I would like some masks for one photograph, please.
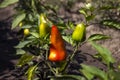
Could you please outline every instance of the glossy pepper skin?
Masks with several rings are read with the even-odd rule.
[[[48,34],[50,31],[50,27],[49,27],[45,18],[45,16],[46,15],[42,14],[40,16],[40,21],[39,30],[40,38],[44,38],[47,34],[48,36]]]
[[[25,36],[29,35],[30,32],[29,29],[24,29],[24,34]]]
[[[64,41],[60,33],[61,32],[59,32],[57,27],[53,25],[51,29],[51,33],[50,40],[51,44],[50,45],[50,51],[48,59],[51,61],[55,62],[59,62],[65,60],[66,56],[66,51]]]
[[[77,25],[74,30],[72,34],[72,39],[75,41],[79,42],[83,42],[85,39],[86,29],[86,25],[85,27],[84,23],[81,23]]]

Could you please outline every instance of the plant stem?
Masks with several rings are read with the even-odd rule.
[[[55,71],[53,69],[50,64],[46,61],[45,62],[48,66],[54,75],[56,75]]]
[[[45,61],[45,62],[48,66],[54,75],[56,75],[56,73],[53,68],[52,68],[50,64],[47,60],[48,56],[48,50],[46,50]]]
[[[75,54],[78,50],[78,45],[76,46],[74,51],[70,57],[70,62],[72,60]]]
[[[63,70],[61,71],[64,72],[65,72],[69,64],[72,60],[75,55],[75,54],[78,50],[78,48],[79,44],[77,44],[74,51],[68,59],[68,60]]]

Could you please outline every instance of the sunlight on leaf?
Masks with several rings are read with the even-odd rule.
[[[33,41],[20,41],[22,42],[18,42],[20,43],[16,46],[14,47],[17,48],[22,48],[31,42]]]
[[[108,80],[107,74],[105,72],[94,66],[88,66],[89,65],[81,64],[82,67],[82,70],[79,70],[82,71],[84,75],[88,78],[88,80],[93,80],[91,79],[94,76],[94,77],[98,77],[100,80]],[[84,72],[83,71],[84,71]],[[86,74],[87,73],[87,74]]]
[[[34,57],[35,56],[25,53],[27,54],[23,54],[19,60],[17,66],[21,67],[31,61]]]
[[[72,45],[73,45],[74,42],[73,41],[71,37],[69,36],[62,36],[64,40]]]
[[[86,9],[82,8],[84,9],[82,9],[78,11],[86,17],[88,16],[86,12]]]
[[[24,25],[20,28],[26,29],[24,28],[31,28],[33,26],[29,25]]]
[[[16,52],[17,55],[24,54],[25,54],[25,51],[22,49],[17,49]]]
[[[96,49],[104,62],[105,62],[109,67],[110,63],[114,63],[115,61],[113,57],[112,56],[111,52],[106,48],[105,48],[98,44],[92,41],[91,40],[91,45]]]
[[[13,29],[18,26],[18,25],[26,16],[26,14],[24,13],[20,13],[22,14],[17,15],[13,21],[12,24],[12,28],[10,29]]]
[[[27,73],[27,80],[33,80],[33,78],[35,74],[36,68],[37,70],[37,65],[33,66],[32,66],[27,70],[26,75]]]
[[[85,76],[88,80],[92,80],[94,77],[94,75],[87,71],[88,70],[83,69],[81,70],[80,70]]]
[[[106,35],[100,34],[95,34],[91,35],[88,39],[88,41],[95,41],[100,40],[109,39],[110,37]]]
[[[5,0],[1,3],[0,4],[0,8],[4,8],[10,5],[18,2],[20,0]]]
[[[31,35],[37,38],[39,38],[39,34],[36,32],[32,32],[29,34],[33,34]]]

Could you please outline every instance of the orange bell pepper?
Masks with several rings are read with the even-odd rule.
[[[51,31],[50,42],[51,42],[50,46],[50,50],[49,59],[50,61],[57,62],[65,60],[66,56],[66,51],[64,41],[57,27],[53,25]]]

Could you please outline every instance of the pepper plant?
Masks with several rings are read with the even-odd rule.
[[[62,20],[56,13],[55,9],[48,4],[46,5],[44,1],[40,0],[4,0],[0,5],[1,9],[11,4],[16,3],[18,3],[17,4],[16,8],[17,12],[13,20],[12,27],[12,29],[19,27],[22,32],[23,37],[22,38],[19,43],[15,46],[17,55],[21,55],[21,57],[18,62],[17,67],[22,67],[23,69],[26,65],[29,68],[23,72],[27,78],[29,80],[97,80],[95,79],[102,80],[119,80],[120,78],[119,77],[120,73],[114,66],[115,60],[112,56],[111,52],[106,48],[97,43],[96,41],[107,39],[111,38],[110,37],[106,35],[102,34],[93,34],[87,38],[86,37],[87,32],[86,31],[87,26],[89,26],[91,21],[95,19],[95,15],[91,13],[96,9],[90,3],[88,4],[83,8],[79,10],[80,14],[83,14],[86,20],[86,22],[82,22],[77,24],[72,23],[74,22],[64,23],[65,22],[60,20]],[[94,66],[91,66],[83,63],[76,60],[75,55],[80,56],[80,54],[84,54],[78,49],[85,43],[90,43],[94,49],[98,52],[96,55],[91,55],[93,58],[99,61],[105,65],[107,67],[106,70],[103,70]],[[74,51],[69,51],[66,46],[66,44],[72,46],[73,50]],[[76,62],[79,66],[77,67],[72,67]],[[77,71],[76,73],[71,73],[72,70]]]

